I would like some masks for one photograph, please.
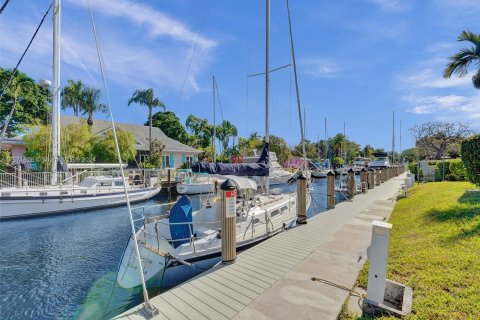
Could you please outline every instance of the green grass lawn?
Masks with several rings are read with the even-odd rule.
[[[472,184],[461,182],[439,182],[419,185],[409,190],[408,197],[397,202],[389,222],[393,224],[388,264],[388,278],[407,285],[413,288],[413,301],[412,314],[406,319],[480,319],[480,192],[466,192],[466,189],[474,188]],[[358,280],[360,286],[366,287],[368,269],[365,265]]]

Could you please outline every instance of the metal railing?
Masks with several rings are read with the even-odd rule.
[[[51,172],[22,172],[16,169],[12,172],[4,172],[0,173],[0,188],[31,187],[43,187],[51,185]],[[86,178],[98,176],[120,176],[118,169],[116,170],[94,170],[96,171],[87,170],[81,171],[75,170],[57,173],[57,186],[66,186],[78,184]],[[129,179],[129,184],[139,186],[149,187],[161,184],[162,171],[155,169],[127,169],[126,172]]]

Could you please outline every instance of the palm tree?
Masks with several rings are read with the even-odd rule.
[[[346,140],[344,135],[340,133],[336,134],[331,140],[331,145],[334,152],[336,156],[343,156],[344,150],[344,145]]]
[[[135,90],[132,96],[128,101],[128,105],[133,103],[137,103],[141,105],[146,105],[149,109],[149,146],[150,144],[149,152],[149,156],[151,156],[152,150],[151,142],[152,140],[152,112],[153,108],[158,107],[163,108],[163,111],[165,111],[165,107],[164,103],[155,97],[153,89],[151,88],[144,90]]]
[[[80,110],[82,102],[82,96],[85,86],[82,81],[78,81],[68,80],[69,85],[63,88],[61,95],[62,95],[62,99],[61,103],[62,105],[62,109],[66,109],[70,107],[74,110],[74,115],[78,117]]]
[[[101,112],[105,113],[107,110],[107,106],[103,104],[98,103],[101,93],[99,89],[92,88],[88,88],[83,89],[81,97],[80,108],[83,112],[83,115],[88,114],[87,124],[90,126],[93,126],[93,113],[97,112]]]
[[[228,148],[229,140],[230,137],[234,137],[238,135],[238,132],[236,127],[231,123],[228,120],[224,120],[221,125],[222,131],[221,137],[222,137],[223,146],[223,150],[229,149]]]
[[[29,91],[35,85],[33,81],[24,74],[22,73],[18,73],[13,77],[12,81],[7,89],[7,95],[4,96],[6,101],[8,105],[12,105],[10,111],[3,124],[0,140],[0,152],[3,140],[12,117],[18,104],[19,104],[21,99],[26,99],[24,100],[32,99],[31,95]]]
[[[443,76],[445,79],[450,78],[453,73],[455,73],[460,77],[464,77],[468,72],[468,68],[472,63],[476,63],[477,70],[472,79],[473,84],[476,89],[480,89],[480,34],[476,34],[469,31],[463,31],[460,35],[457,40],[460,41],[467,41],[472,43],[474,45],[470,48],[463,48],[457,53],[449,57],[450,63],[448,63],[444,71]]]

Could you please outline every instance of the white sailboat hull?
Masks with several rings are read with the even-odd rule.
[[[205,182],[207,183],[203,183],[181,184],[177,184],[176,189],[177,189],[177,193],[181,194],[185,194],[189,195],[194,194],[211,193],[214,192],[214,183],[212,182]]]
[[[175,285],[209,268],[219,261],[221,254],[221,237],[217,237],[217,226],[212,226],[212,232],[205,235],[197,234],[198,238],[193,238],[190,242],[174,248],[171,241],[158,236],[169,232],[167,223],[160,220],[150,220],[137,231],[137,236],[145,281],[153,281],[157,286],[161,281],[161,286]],[[247,218],[238,217],[237,219],[247,219],[242,222],[237,220],[236,242],[237,252],[256,244],[278,233],[295,225],[297,209],[296,204],[296,195],[292,194],[274,196],[264,196],[262,209],[250,209],[258,211]],[[117,278],[118,284],[124,288],[132,288],[141,284],[138,269],[138,262],[136,258],[134,241],[132,236],[124,253]],[[212,207],[201,213],[197,213],[200,217],[205,216],[205,221],[209,221],[207,216],[216,209]],[[212,205],[221,206],[221,202],[212,202]],[[308,197],[307,208],[310,204],[310,197]],[[198,224],[194,223],[194,233]]]
[[[35,195],[18,196],[13,193],[8,196],[3,196],[7,193],[3,191],[0,200],[0,220],[7,219],[30,217],[48,215],[83,210],[87,210],[122,205],[126,203],[124,192],[117,191],[117,192],[98,194],[89,194],[81,195],[77,194],[56,195],[48,196],[40,196],[38,192],[30,192]],[[159,193],[162,188],[143,188],[129,191],[130,202],[137,202],[149,199]]]

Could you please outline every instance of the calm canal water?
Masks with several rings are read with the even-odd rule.
[[[119,262],[130,235],[128,214],[125,207],[107,209],[64,215],[30,219],[0,222],[0,319],[107,319],[142,302],[140,289],[127,290],[114,285]],[[307,215],[311,216],[325,210],[326,203],[326,179],[319,179],[312,184],[312,191],[313,200]],[[154,205],[168,202],[166,194],[163,193],[156,198],[134,206]],[[295,184],[271,188],[271,193],[290,192],[295,191]],[[156,213],[168,210],[168,206],[161,206]],[[194,197],[197,204],[199,199]]]

